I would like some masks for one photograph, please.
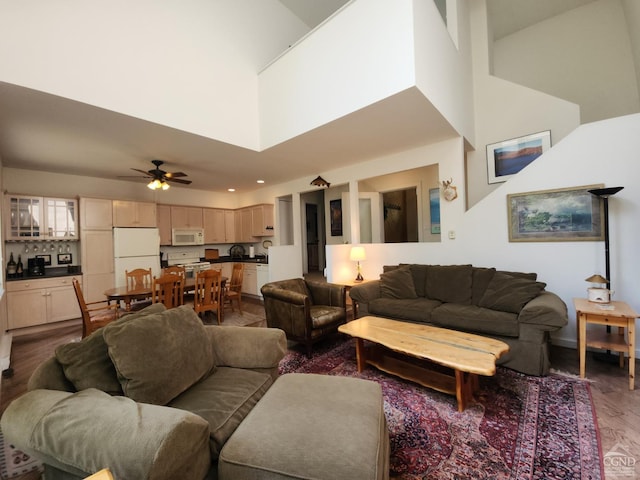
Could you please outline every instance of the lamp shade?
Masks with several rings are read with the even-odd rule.
[[[607,279],[598,274],[595,274],[585,279],[587,282],[604,284],[609,283]]]
[[[353,261],[358,261],[365,260],[366,258],[364,247],[352,247],[350,251],[350,260]]]

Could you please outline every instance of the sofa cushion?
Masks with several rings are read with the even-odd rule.
[[[396,269],[380,274],[381,290],[382,298],[411,299],[417,298],[412,275],[409,266],[403,266]]]
[[[104,327],[103,334],[108,347],[109,354],[114,364],[125,395],[139,402],[163,405],[209,374],[214,367],[212,348],[202,322],[192,308],[186,305],[159,313],[136,318],[125,322],[112,323]]]
[[[445,266],[435,265],[429,265],[426,275],[426,295],[428,298],[438,300],[445,303],[450,302],[468,306],[471,302],[472,290],[472,265],[449,265]]]
[[[380,298],[372,300],[369,304],[369,314],[389,318],[419,322],[429,323],[432,310],[442,304],[440,301],[419,297],[413,299],[400,299]]]
[[[273,383],[272,377],[265,373],[228,367],[219,367],[214,374],[197,383],[170,402],[168,406],[194,413],[205,419],[209,423],[210,431],[209,445],[212,458],[215,461],[227,440],[246,416],[253,408]]]
[[[519,313],[527,302],[539,295],[546,285],[545,283],[536,281],[522,277],[517,277],[501,272],[496,272],[489,284],[479,304],[481,307],[513,313]]]
[[[493,310],[472,305],[462,305],[450,303],[446,303],[441,305],[432,312],[431,317],[432,324],[442,327],[451,329],[498,336],[519,337],[519,326],[516,314],[497,310]]]
[[[55,351],[55,357],[62,366],[65,375],[78,391],[90,388],[95,388],[113,395],[119,395],[123,393],[115,368],[108,353],[108,349],[103,336],[103,330],[99,329],[79,342],[73,342],[59,346]],[[132,319],[161,312],[166,309],[164,305],[160,303],[148,307],[133,314],[126,315],[114,322],[128,321]]]
[[[474,305],[478,305],[496,271],[496,268],[473,267],[472,280],[472,296],[471,303]]]

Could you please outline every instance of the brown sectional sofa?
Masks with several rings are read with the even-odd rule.
[[[535,273],[499,271],[494,268],[475,267],[471,265],[436,265],[403,264],[394,266],[385,266],[379,280],[362,283],[351,288],[350,295],[357,305],[358,316],[372,315],[406,321],[424,323],[447,328],[475,333],[502,340],[510,346],[510,351],[499,359],[498,364],[529,375],[547,375],[550,367],[549,349],[551,332],[560,329],[568,323],[566,304],[555,294],[545,290],[546,284],[538,281]]]

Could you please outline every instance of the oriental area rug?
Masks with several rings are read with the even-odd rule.
[[[281,373],[300,372],[357,377],[371,380],[381,384],[384,397],[384,407],[390,433],[391,453],[390,465],[392,478],[407,480],[426,479],[432,480],[485,479],[583,479],[604,480],[600,439],[589,385],[587,381],[552,374],[546,377],[531,377],[499,366],[495,377],[481,377],[476,402],[469,405],[464,412],[458,412],[455,398],[387,374],[369,366],[359,374],[355,361],[355,340],[336,339],[317,344],[311,359],[307,359],[301,346],[293,344],[280,364]]]

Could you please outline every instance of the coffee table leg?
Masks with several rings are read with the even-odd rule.
[[[366,366],[366,358],[364,345],[364,341],[360,338],[356,338],[356,352],[357,364],[358,372],[362,372]]]
[[[465,410],[467,403],[473,399],[473,394],[478,388],[478,379],[477,375],[470,373],[460,371],[456,369],[455,371],[456,389],[456,397],[458,405],[458,411],[461,412]]]

